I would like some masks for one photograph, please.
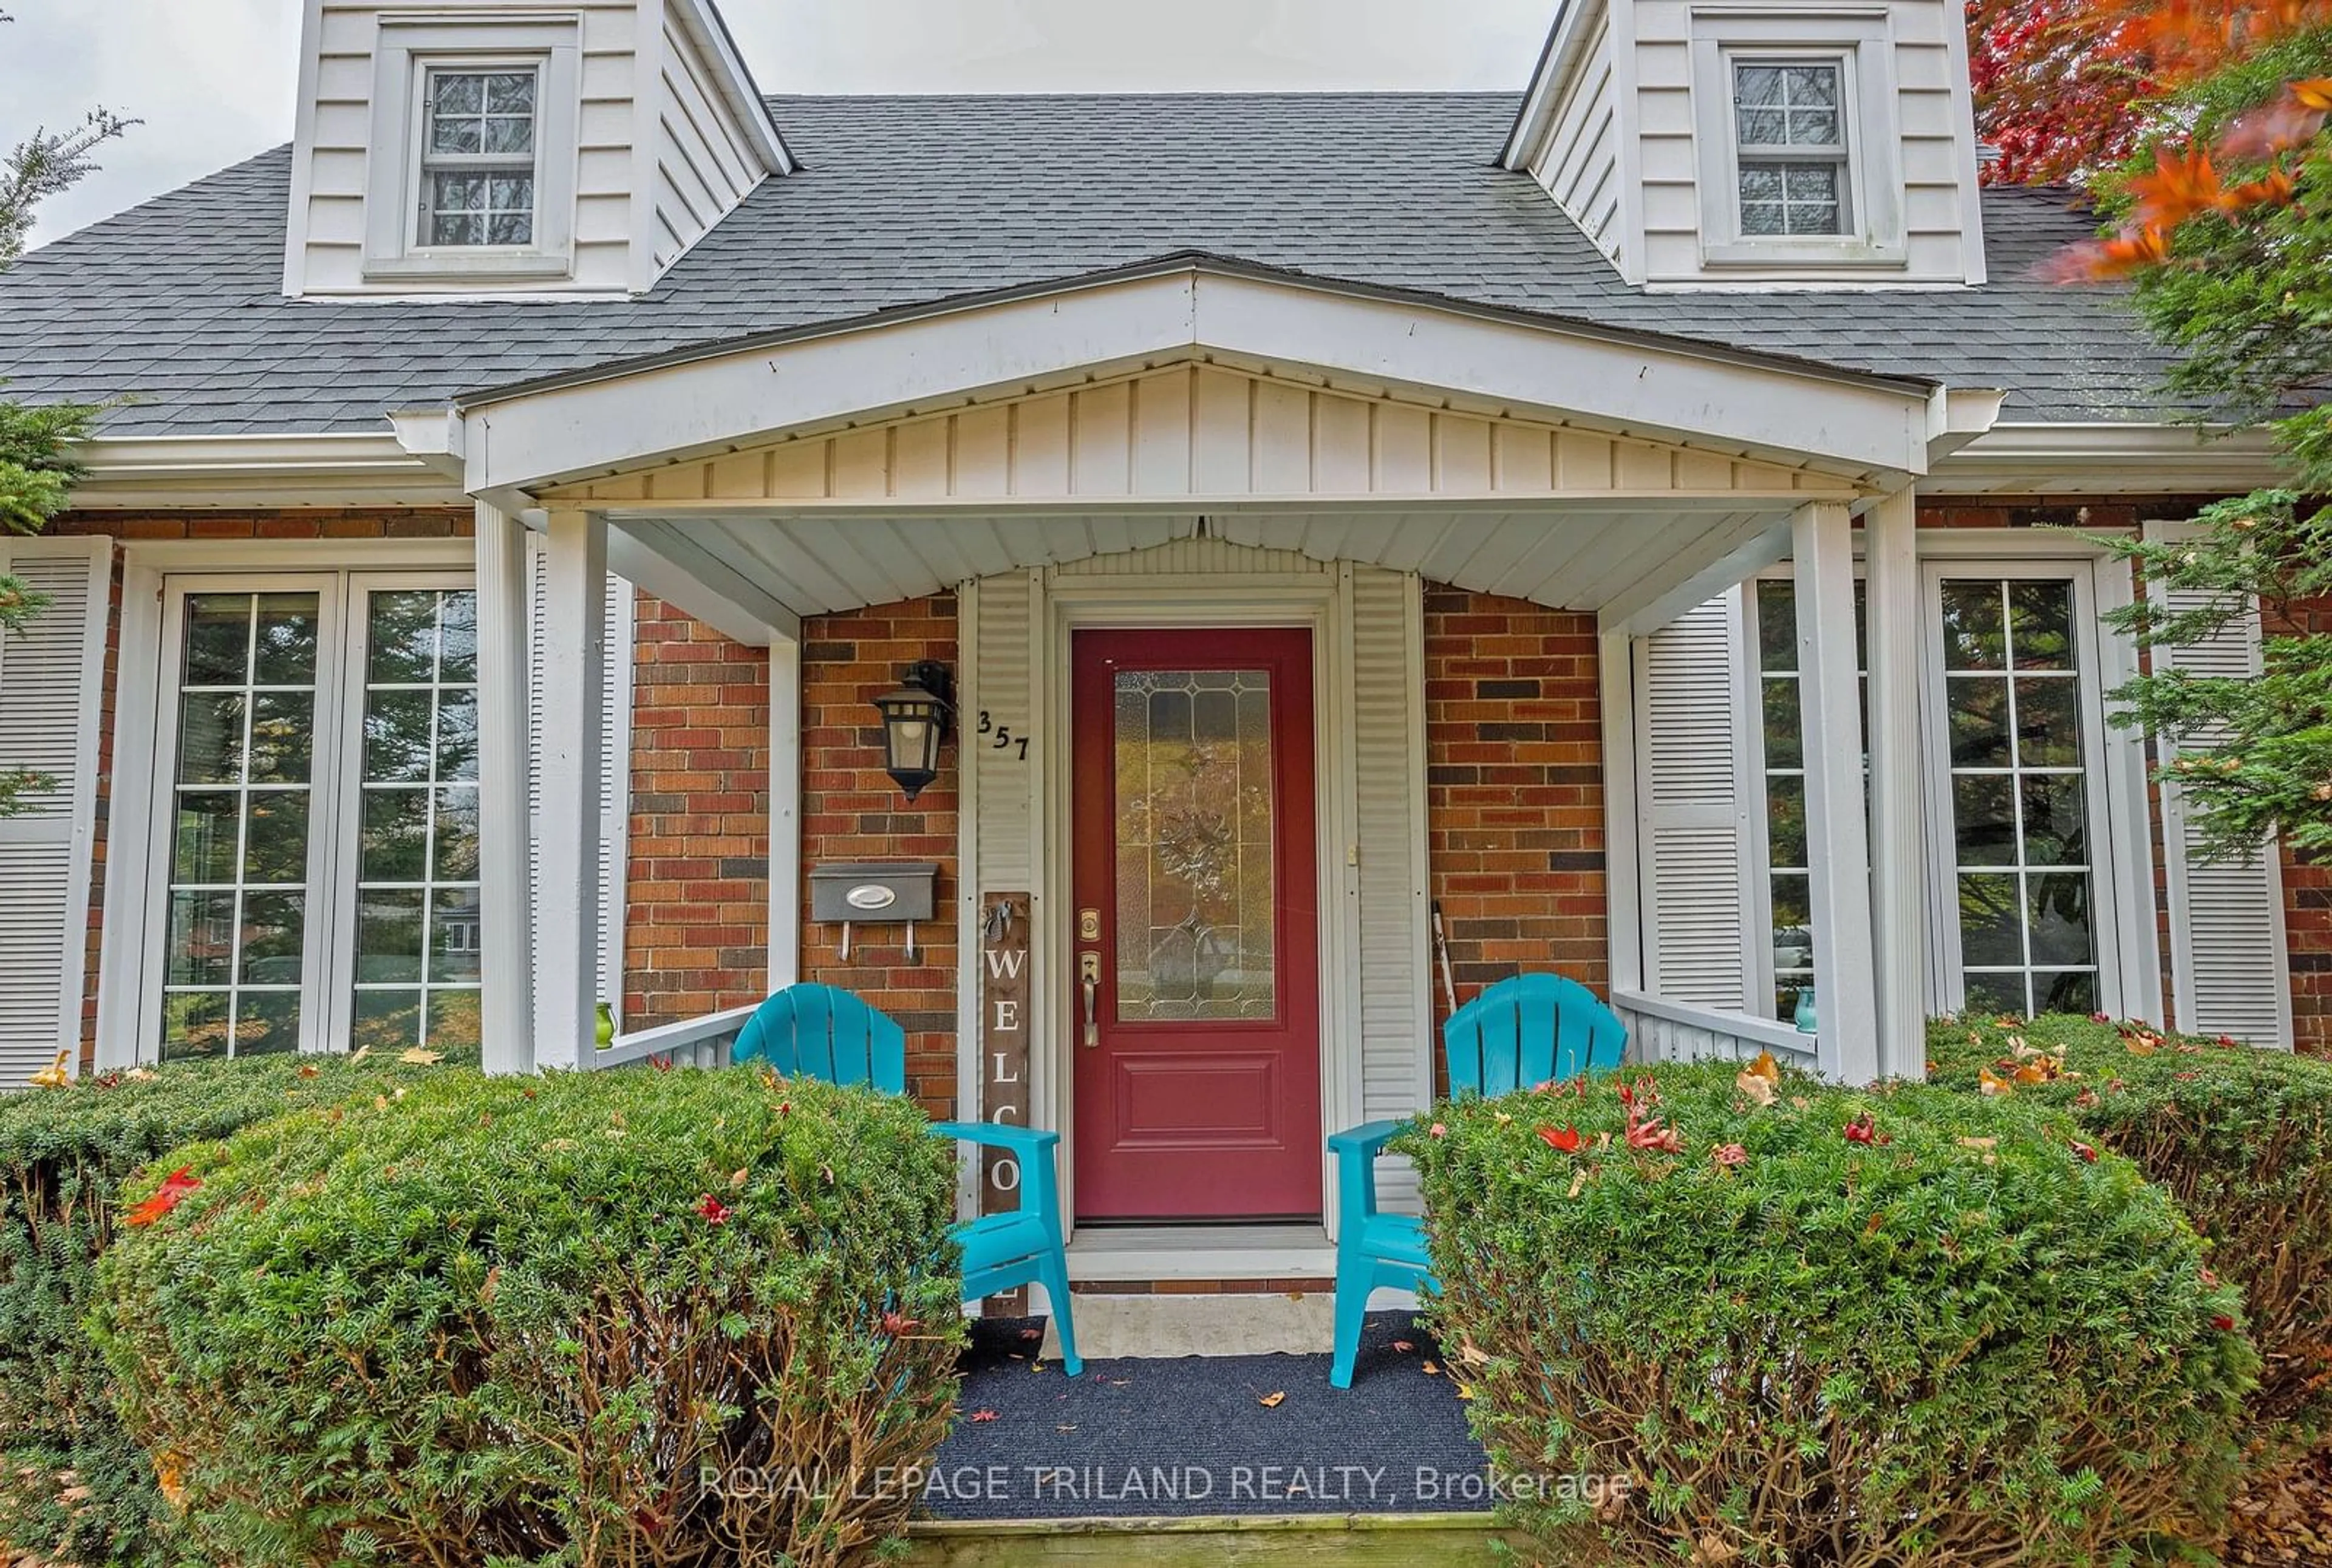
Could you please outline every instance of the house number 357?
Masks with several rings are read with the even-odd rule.
[[[1030,739],[1025,735],[1015,735],[1008,726],[995,723],[989,711],[982,710],[978,714],[977,732],[982,735],[992,735],[991,749],[1004,750],[1017,747],[1017,760],[1026,760]]]

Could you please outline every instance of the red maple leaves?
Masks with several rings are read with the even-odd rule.
[[[166,1177],[162,1184],[153,1194],[132,1208],[124,1218],[123,1224],[132,1227],[149,1226],[170,1213],[189,1195],[204,1184],[192,1175],[189,1168],[182,1167]]]

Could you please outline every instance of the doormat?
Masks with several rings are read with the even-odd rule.
[[[1466,1423],[1466,1407],[1436,1344],[1408,1311],[1369,1315],[1351,1391],[1330,1387],[1331,1354],[1087,1359],[1082,1377],[1069,1379],[1056,1362],[1037,1362],[1042,1319],[983,1318],[971,1323],[958,1421],[941,1448],[923,1495],[928,1513],[944,1519],[989,1519],[1485,1511],[1505,1494]]]

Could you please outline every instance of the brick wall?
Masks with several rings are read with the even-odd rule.
[[[766,650],[742,645],[644,593],[636,608],[623,1028],[629,1032],[757,1001],[767,992],[769,750],[769,657]]]
[[[937,919],[916,926],[917,956],[912,963],[904,957],[903,926],[858,924],[847,962],[839,956],[840,926],[809,923],[805,895],[802,977],[853,990],[898,1020],[906,1030],[909,1088],[935,1117],[955,1114],[959,780],[963,760],[961,737],[951,738],[942,752],[940,775],[911,805],[883,769],[883,732],[871,698],[896,686],[906,664],[920,658],[958,664],[957,602],[951,593],[805,621],[802,651],[804,779],[803,844],[806,863],[892,859],[938,862]]]
[[[1515,600],[1428,584],[1423,602],[1429,886],[1443,913],[1450,961],[1461,1004],[1494,981],[1521,971],[1553,970],[1602,990],[1608,984],[1607,898],[1595,617],[1553,610]],[[1436,1020],[1447,1011],[1435,974]]]
[[[229,514],[120,512],[68,512],[53,520],[44,531],[51,536],[110,537],[126,543],[207,540],[296,540],[470,537],[473,516],[468,510],[395,508],[391,509],[312,509]],[[107,873],[113,762],[113,741],[122,600],[122,562],[116,551],[110,590],[105,660],[100,703],[98,774],[82,991],[81,1071],[93,1071],[96,1060],[97,997]]]

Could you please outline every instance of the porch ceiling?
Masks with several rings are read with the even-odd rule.
[[[930,595],[974,578],[1151,549],[1206,531],[1236,544],[1419,573],[1432,580],[1573,610],[1639,617],[1715,562],[1763,564],[1783,554],[1792,501],[1767,498],[1730,505],[1616,505],[1556,501],[1528,510],[1319,512],[1257,509],[1213,513],[1031,510],[1005,513],[656,514],[634,509],[610,514],[611,527],[636,547],[741,598],[765,598],[790,620]]]

